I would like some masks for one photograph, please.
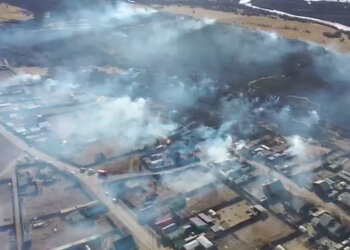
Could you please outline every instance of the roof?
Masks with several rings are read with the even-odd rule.
[[[134,240],[131,235],[127,235],[129,236],[123,237],[124,238],[118,240],[113,243],[114,247],[115,250],[133,250],[137,249],[137,247]]]
[[[330,183],[324,180],[321,180],[313,183],[315,184],[319,187],[321,191],[325,193],[330,191],[331,189],[331,185],[329,184]]]
[[[89,216],[95,215],[103,213],[106,213],[108,210],[106,206],[102,205],[97,205],[89,207],[84,207],[83,209],[86,215]]]
[[[200,245],[198,241],[196,240],[194,240],[184,245],[183,248],[186,250],[193,250],[195,249]]]
[[[203,227],[207,225],[204,221],[197,217],[193,217],[189,219],[190,223],[197,227]]]
[[[350,173],[348,171],[344,170],[342,170],[338,175],[339,178],[347,182],[348,183],[350,183]]]
[[[207,215],[203,213],[200,213],[199,212],[198,217],[207,223],[209,223],[213,222],[213,218],[212,217]]]
[[[325,213],[320,217],[320,221],[319,223],[322,227],[327,228],[333,220],[336,220],[333,217],[326,213]]]
[[[265,189],[269,194],[278,196],[279,195],[283,194],[285,191],[285,189],[281,181],[282,180],[275,180],[271,182],[264,185]]]
[[[254,209],[255,209],[262,213],[267,213],[267,210],[262,206],[258,204],[256,205],[254,205]]]
[[[346,231],[344,228],[344,226],[331,216],[329,214],[325,213],[320,217],[319,225],[318,223],[318,225],[322,227],[325,230],[332,236],[338,237],[343,234],[347,232]]]
[[[290,207],[294,210],[294,211],[299,212],[304,209],[304,208],[308,206],[308,203],[301,199],[297,197],[292,197],[292,199],[288,202]]]
[[[223,231],[224,229],[219,225],[213,225],[210,229],[215,233],[220,232],[218,231]]]
[[[201,244],[199,245],[201,245],[206,249],[207,249],[213,246],[213,243],[207,239],[204,235],[199,236],[196,240]]]
[[[175,229],[176,231],[178,227],[175,223],[171,223],[173,224],[170,224],[162,228],[162,232],[166,234],[168,234],[175,231]]]
[[[339,197],[342,204],[347,206],[350,207],[350,193],[348,192],[344,192],[346,193],[341,194]]]
[[[28,185],[29,182],[28,177],[29,176],[20,176],[18,179],[18,184],[19,186],[23,186]]]
[[[167,233],[167,237],[171,240],[177,239],[178,238],[183,235],[184,231],[185,230],[181,227],[178,228],[178,229],[168,234]]]
[[[74,211],[68,214],[65,218],[67,220],[71,222],[72,223],[76,223],[80,221],[84,220],[84,216],[83,215],[82,216],[80,212],[76,210],[77,211]]]

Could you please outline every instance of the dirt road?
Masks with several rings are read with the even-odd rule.
[[[335,216],[340,218],[343,224],[350,227],[350,218],[345,211],[333,203],[326,203],[315,194],[316,193],[311,192],[304,188],[301,188],[290,179],[276,171],[269,168],[263,164],[245,159],[247,163],[253,166],[262,172],[273,177],[273,178],[280,179],[286,189],[296,196],[298,196],[306,201],[310,202],[317,207],[321,207],[328,211]]]
[[[110,197],[107,197],[102,186],[102,182],[95,177],[97,176],[79,175],[78,173],[77,177],[81,183],[81,185],[87,189],[99,199],[108,207],[110,211],[111,219],[118,223],[122,223],[124,227],[129,230],[140,247],[140,249],[149,250],[159,249],[160,250],[167,249],[162,246],[157,244],[158,238],[153,234],[138,224],[136,220],[131,214],[127,212],[125,207],[123,207],[119,204],[113,203]],[[0,128],[0,133],[8,140],[16,146],[29,154],[39,158],[40,159],[47,162],[50,162],[57,168],[61,171],[72,172],[72,171],[77,172],[77,168],[68,164],[64,163],[57,159],[51,156],[28,145],[19,137],[8,131],[1,123]]]

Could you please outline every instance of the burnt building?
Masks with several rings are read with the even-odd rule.
[[[338,200],[340,201],[341,205],[349,211],[350,211],[350,194],[349,192],[345,192],[340,195],[339,196]]]
[[[309,203],[297,197],[292,197],[292,198],[284,202],[285,207],[290,211],[302,216],[306,216],[308,215],[310,210],[312,207],[313,206]]]
[[[320,196],[323,197],[327,197],[331,192],[333,188],[330,182],[326,180],[318,180],[313,183],[313,187],[315,192],[316,193]]]
[[[280,180],[275,180],[273,181],[268,183],[263,186],[264,193],[269,197],[272,198],[281,198],[285,196],[287,192],[282,183]]]
[[[324,213],[319,217],[317,217],[312,220],[314,225],[317,230],[324,233],[332,239],[338,240],[345,236],[348,232],[349,230],[338,221],[330,215],[328,213]]]

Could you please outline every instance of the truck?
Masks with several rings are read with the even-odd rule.
[[[98,175],[98,176],[103,177],[107,177],[108,175],[108,171],[106,170],[100,169],[97,171]]]

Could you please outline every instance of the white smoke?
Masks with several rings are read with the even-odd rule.
[[[149,102],[142,98],[134,100],[127,96],[119,98],[110,100],[110,99],[101,102],[98,108],[91,109],[87,111],[82,111],[70,116],[57,116],[53,124],[53,128],[59,136],[61,138],[69,142],[73,136],[77,136],[78,140],[83,143],[92,138],[109,137],[116,137],[115,148],[121,148],[123,151],[136,149],[153,142],[161,136],[165,136],[175,129],[176,125],[170,122],[163,121],[160,117],[152,112],[149,107]]]
[[[28,74],[17,74],[9,79],[10,84],[18,84],[29,83],[33,83],[41,81],[41,77],[40,75]]]
[[[201,20],[193,19],[184,19],[183,26],[184,29],[187,30],[199,30],[205,27],[206,26],[215,24],[215,20],[213,19],[205,19]]]
[[[287,140],[290,146],[287,150],[287,154],[288,153],[296,158],[299,162],[303,162],[307,160],[309,151],[307,145],[301,137],[297,135],[293,135],[295,136],[288,137]]]
[[[201,146],[202,151],[204,154],[204,159],[210,162],[221,162],[229,159],[230,156],[229,149],[232,145],[232,140],[231,136],[227,136],[226,138],[222,138],[218,137],[219,138],[210,139],[204,142]]]
[[[144,8],[137,6],[139,7],[132,7],[131,5],[124,3],[119,3],[112,16],[117,19],[123,19],[123,20],[132,18],[136,16],[147,16],[157,12],[157,10],[152,8]]]

